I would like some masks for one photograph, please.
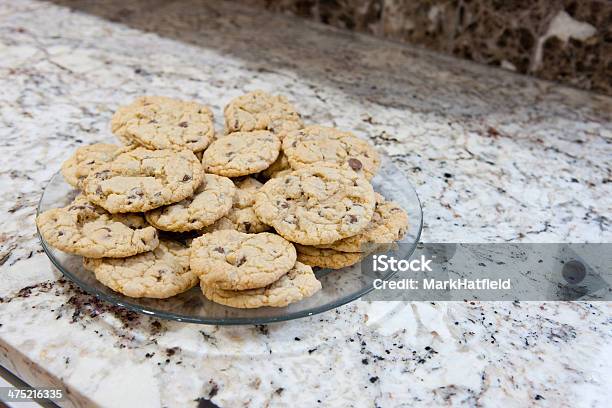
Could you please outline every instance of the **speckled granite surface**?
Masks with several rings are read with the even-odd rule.
[[[414,44],[483,63],[537,76],[612,95],[612,2],[605,0],[562,0],[558,1],[542,0],[535,1],[515,0],[493,1],[472,0],[468,1],[446,0],[331,0],[248,0],[252,4],[272,10],[301,16],[343,28],[365,32]]]
[[[336,406],[457,405],[480,406],[605,406],[612,397],[612,306],[608,303],[354,303],[311,318],[260,327],[212,327],[162,321],[113,308],[75,289],[52,268],[35,237],[34,213],[43,186],[77,145],[112,139],[107,124],[113,109],[138,94],[153,93],[195,98],[212,105],[220,129],[221,108],[229,98],[256,87],[286,94],[299,108],[307,121],[337,125],[369,138],[404,170],[418,191],[424,207],[424,241],[610,242],[612,99],[473,65],[406,47],[229,4],[195,1],[191,2],[70,2],[74,9],[45,1],[0,2],[0,170],[2,229],[0,237],[0,361],[33,385],[65,383],[70,392],[66,406],[195,406],[209,400],[220,406]]]

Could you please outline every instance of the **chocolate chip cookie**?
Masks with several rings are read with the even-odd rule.
[[[255,194],[263,184],[251,177],[235,181],[237,189],[234,199],[233,206],[227,214],[209,227],[204,229],[203,232],[209,232],[226,229],[233,229],[241,232],[250,233],[257,233],[269,230],[270,226],[262,223],[256,215],[253,208],[255,201]]]
[[[125,258],[106,258],[98,259],[84,258],[84,267],[93,271],[97,280],[113,290],[130,297],[139,298],[145,297],[161,299],[170,297],[183,292],[196,285],[199,277],[189,269],[189,248],[177,242],[162,239],[157,248],[152,251]]]
[[[148,211],[162,206],[178,202],[192,195],[202,182],[204,177],[202,166],[191,151],[151,150],[142,147],[138,147],[117,155],[113,160],[97,167],[83,182],[83,190],[90,201],[101,206],[111,213]]]
[[[160,149],[189,150],[196,152],[204,150],[214,138],[213,114],[208,107],[192,101],[186,101],[160,96],[142,96],[129,105],[121,107],[114,114],[111,121],[111,130],[122,139],[132,140],[137,144],[153,149]]]
[[[296,244],[297,258],[298,261],[313,267],[317,267],[333,269],[339,269],[353,265],[359,262],[365,255],[365,254],[357,252],[351,253],[337,251],[333,249],[324,249],[311,246],[307,246]]]
[[[315,245],[328,244],[350,236],[359,234],[372,219],[375,203],[375,196],[372,186],[364,177],[353,171],[336,167],[312,166],[291,172],[287,175],[270,179],[257,193],[254,209],[257,216],[261,221],[275,228],[278,233],[290,241],[306,245]]]
[[[228,178],[211,174],[205,174],[203,183],[195,190],[194,195],[177,203],[155,209],[145,214],[149,223],[160,230],[181,232],[201,229],[213,223],[228,213],[232,207],[236,190],[233,182]]]
[[[324,163],[329,163],[345,168],[349,168],[363,175],[368,179],[372,179],[380,164],[380,157],[374,148],[366,141],[357,137],[351,133],[328,127],[313,125],[300,130],[289,132],[283,140],[282,148],[292,169],[298,169],[315,164]]]
[[[289,271],[295,265],[296,255],[294,245],[277,235],[269,233],[247,234],[232,230],[222,230],[205,234],[193,240],[191,247],[191,267],[200,277],[204,285],[229,290],[241,290],[265,287],[274,282]]]
[[[141,214],[109,214],[103,209],[89,202],[83,195],[78,195],[71,204],[65,207],[48,210],[39,215],[36,221],[41,235],[50,245],[62,251],[91,258],[114,257],[126,257],[155,249],[159,244],[157,232],[153,227],[149,226]]]
[[[295,109],[284,96],[272,95],[260,90],[257,90],[238,97],[229,102],[224,111],[226,133],[241,131],[267,130],[272,132],[277,135],[282,139],[287,132],[293,130],[301,128],[303,124],[300,116]]]
[[[283,307],[311,296],[321,289],[321,284],[316,278],[310,266],[297,262],[295,266],[286,274],[282,276],[279,280],[263,288],[238,291],[226,290],[216,288],[205,285],[203,281],[201,283],[202,292],[207,298],[217,303],[237,308],[281,307]]]
[[[257,173],[269,167],[277,158],[280,151],[281,144],[279,138],[271,132],[265,131],[255,131],[251,132],[237,132],[220,138],[213,142],[204,153],[202,163],[206,172],[220,175],[228,177],[237,177]]]
[[[408,225],[408,217],[406,213],[397,203],[390,201],[386,201],[382,195],[376,193],[376,204],[373,216],[370,222],[362,232],[354,236],[342,239],[331,244],[317,246],[344,252],[369,252],[377,248],[382,244],[389,244],[399,240],[405,235]]]
[[[119,150],[121,146],[110,144],[99,143],[86,146],[79,147],[73,155],[67,160],[63,164],[61,168],[61,172],[65,180],[74,187],[79,188],[84,178],[97,166],[113,159]]]
[[[291,170],[289,163],[285,154],[281,151],[278,157],[275,162],[271,164],[268,168],[262,171],[263,176],[270,178],[276,177],[286,170]]]

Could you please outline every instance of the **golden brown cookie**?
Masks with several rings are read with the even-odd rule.
[[[280,141],[278,137],[270,132],[266,131],[255,131],[251,132],[237,132],[220,138],[214,141],[204,153],[202,163],[206,172],[220,175],[228,177],[237,177],[257,173],[269,167],[277,158],[280,151]]]
[[[240,290],[258,288],[266,286],[277,280],[294,266],[296,258],[295,247],[289,242],[277,235],[269,233],[247,234],[232,230],[221,230],[205,234],[198,238],[194,239],[191,245],[191,268],[198,274],[205,285],[230,290]]]
[[[228,213],[232,207],[236,190],[232,181],[228,178],[211,174],[204,174],[204,181],[192,196],[177,203],[155,209],[145,214],[149,223],[160,230],[180,232],[198,230],[210,225]]]
[[[281,235],[290,241],[306,245],[315,245],[328,244],[347,237],[359,234],[372,219],[375,203],[375,196],[371,184],[362,176],[353,171],[334,167],[312,166],[294,171],[287,175],[271,179],[258,191],[254,208],[257,216],[261,221],[273,227]]]
[[[62,175],[67,182],[74,187],[80,188],[81,183],[88,174],[97,166],[113,159],[121,147],[117,145],[109,144],[100,143],[79,147],[71,157],[63,163],[61,170]]]
[[[129,297],[140,298],[142,297],[164,299],[183,292],[198,284],[198,276],[189,269],[189,248],[177,242],[163,239],[155,250],[126,258],[106,258],[98,259],[84,258],[84,266],[94,272],[96,279],[106,286]]]
[[[231,222],[236,230],[248,233],[254,233],[265,232],[271,228],[259,220],[253,208],[255,201],[256,192],[264,185],[252,177],[248,177],[241,180],[236,181],[237,192],[234,199],[233,207],[225,217]]]
[[[265,177],[270,178],[276,177],[276,176],[281,174],[281,173],[291,169],[289,163],[285,154],[281,151],[276,161],[270,165],[267,169],[263,170],[262,173]]]
[[[217,303],[237,308],[282,307],[301,300],[311,296],[321,289],[321,284],[316,278],[310,266],[297,262],[295,266],[286,274],[282,276],[279,280],[263,288],[239,291],[225,290],[205,285],[202,281],[201,286],[203,294],[209,299]]]
[[[339,269],[353,265],[359,262],[366,254],[354,252],[356,253],[341,252],[331,249],[324,249],[315,247],[296,244],[297,258],[298,261],[313,267],[317,267],[333,269]]]
[[[202,182],[204,177],[202,166],[191,151],[154,150],[138,147],[117,155],[112,161],[99,165],[83,182],[83,191],[91,202],[101,206],[111,213],[126,212],[143,212],[166,205],[175,203],[193,195]]]
[[[370,143],[357,137],[351,133],[328,127],[314,125],[290,132],[283,140],[282,148],[292,169],[298,169],[317,164],[326,163],[353,170],[363,175],[368,179],[372,179],[381,163],[379,155]]]
[[[213,116],[211,111],[208,107],[192,101],[186,101],[160,96],[142,96],[129,105],[120,107],[113,116],[111,122],[111,129],[121,140],[132,141],[139,145],[152,149],[190,150],[196,152],[204,150],[213,141],[214,133]]]
[[[376,193],[376,205],[372,219],[366,227],[360,234],[337,241],[333,243],[319,246],[317,247],[332,249],[343,252],[368,252],[380,247],[381,244],[389,244],[399,240],[405,235],[408,224],[408,217],[406,213],[397,203],[390,201],[386,201],[382,195]]]
[[[301,128],[303,124],[300,116],[295,109],[287,100],[284,96],[275,96],[259,90],[237,97],[228,103],[224,110],[226,133],[239,132],[248,132],[256,130],[267,130],[272,132],[278,136],[281,140],[288,131]]]
[[[159,245],[157,231],[147,223],[141,214],[109,214],[103,209],[89,202],[83,195],[78,195],[71,204],[63,208],[51,209],[40,214],[37,218],[36,222],[41,235],[50,245],[62,251],[91,258],[114,257],[126,257],[155,249]]]
[[[242,232],[249,233],[255,233],[264,232],[270,230],[270,226],[263,223],[258,219],[254,211],[253,206],[255,202],[255,194],[263,184],[251,177],[234,180],[237,189],[232,207],[228,213],[213,224],[203,229],[203,233],[211,232],[219,230],[231,229]]]

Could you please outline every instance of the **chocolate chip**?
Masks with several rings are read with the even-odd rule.
[[[135,199],[139,197],[143,197],[144,195],[144,193],[141,188],[136,187],[131,189],[127,198],[130,199]]]
[[[245,229],[245,231],[250,232],[251,228],[251,226],[252,226],[250,222],[244,222],[243,225]]]
[[[350,158],[348,161],[349,166],[355,171],[357,171],[361,170],[363,166],[361,162],[361,161],[358,160],[354,158]]]
[[[103,171],[95,173],[95,177],[97,178],[104,179],[102,180],[107,179],[110,174],[110,171],[108,170],[103,170]]]
[[[238,261],[236,265],[238,267],[239,267],[245,263],[246,262],[246,258],[245,257],[241,257]]]
[[[289,204],[285,202],[282,202],[280,205],[281,208],[289,208]]]
[[[358,220],[357,217],[355,215],[350,215],[349,218],[349,222],[352,223],[358,222],[356,221]]]
[[[147,123],[152,124],[156,124],[158,123],[157,120],[153,119],[152,119]]]
[[[98,186],[96,189],[96,193],[97,195],[101,195],[103,192],[101,186]]]
[[[191,180],[191,176],[187,175],[184,175],[183,180],[182,178],[182,182],[186,182],[190,180]]]
[[[186,128],[188,127],[188,122],[182,121],[184,122],[181,122],[177,125],[184,128]]]
[[[292,147],[296,148],[295,147],[297,146],[297,142],[295,141],[292,143]]]
[[[214,251],[218,252],[219,253],[224,253],[224,248],[220,247],[216,247],[215,249],[214,247]]]
[[[59,231],[58,234],[58,236],[62,236],[65,234],[61,231]]]

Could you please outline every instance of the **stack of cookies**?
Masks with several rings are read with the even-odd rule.
[[[356,263],[367,254],[402,238],[407,228],[407,215],[398,205],[375,193],[370,182],[380,164],[379,156],[370,144],[348,132],[316,125],[305,126],[295,108],[283,97],[256,91],[235,98],[224,109],[225,133],[215,135],[212,111],[199,103],[163,97],[144,96],[119,109],[112,118],[111,129],[123,145],[96,144],[79,148],[61,167],[65,180],[81,192],[67,207],[49,210],[39,215],[37,225],[46,242],[63,251],[83,256],[85,265],[102,284],[129,297],[168,298],[199,284],[205,297],[218,303],[239,308],[282,307],[313,295],[322,288],[311,267],[339,269]]]

